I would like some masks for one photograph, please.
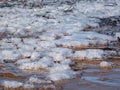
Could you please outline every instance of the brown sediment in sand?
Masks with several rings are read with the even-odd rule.
[[[9,78],[18,80],[22,80],[26,79],[26,77],[18,75],[14,74],[16,73],[8,72],[3,72],[5,73],[0,73],[0,78]]]

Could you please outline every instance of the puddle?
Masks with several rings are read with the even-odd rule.
[[[74,79],[68,83],[67,83],[63,86],[63,90],[119,90],[120,88],[120,69],[119,67],[120,63],[118,58],[116,59],[110,59],[106,60],[106,61],[114,63],[117,66],[112,68],[113,69],[107,69],[109,70],[105,69],[105,70],[100,68],[99,64],[100,62],[101,61],[96,62],[98,61],[94,62],[94,61],[91,63],[90,64],[88,60],[88,62],[86,61],[77,61],[77,63],[76,67],[79,68],[78,66],[84,65],[86,66],[87,64],[87,68],[82,70],[77,69],[79,70],[77,71],[82,71],[81,74],[80,73],[76,79]]]
[[[86,80],[91,82],[98,83],[105,85],[111,86],[115,86],[119,87],[120,86],[120,82],[111,80],[107,79],[109,80],[100,80],[100,78],[98,77],[83,77],[80,79]],[[110,82],[111,81],[113,82]]]
[[[120,75],[120,69],[117,69],[109,71],[102,71],[95,69],[91,70],[86,70],[82,75],[82,76],[77,78],[73,80],[68,83],[65,84],[63,88],[63,90],[119,90],[120,86],[120,78],[119,73]]]

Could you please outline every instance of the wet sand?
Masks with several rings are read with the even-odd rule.
[[[100,83],[96,83],[88,81],[77,79],[74,80],[70,83],[64,85],[63,90],[120,90],[120,86],[116,87],[116,86],[105,85]]]

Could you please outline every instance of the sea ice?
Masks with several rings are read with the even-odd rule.
[[[107,45],[108,42],[113,40],[115,39],[111,36],[106,35],[97,33],[95,32],[84,32],[80,31],[82,32],[76,33],[70,36],[66,36],[61,39],[57,41],[56,42],[57,45],[60,46],[69,48],[73,48],[77,47],[82,48],[87,47],[91,45],[100,45],[98,44],[102,45],[100,44],[105,45]]]
[[[113,65],[113,63],[105,61],[103,61],[100,63],[100,67],[103,68],[111,68]]]
[[[3,50],[0,52],[1,54],[1,58],[2,56],[4,60],[9,60],[7,61],[12,60],[13,60],[13,61],[20,58],[21,56],[20,52],[16,50],[9,50],[5,49],[7,50]]]
[[[53,49],[46,54],[54,59],[54,61],[62,61],[68,58],[70,58],[73,52],[71,49],[63,48],[51,48]]]
[[[104,54],[104,51],[99,49],[90,49],[86,50],[76,51],[74,55],[73,54],[73,58],[80,60],[85,60],[83,59],[92,60],[102,59]]]
[[[117,32],[115,35],[116,41],[119,37],[120,39],[120,32]]]
[[[44,69],[48,69],[48,68],[53,66],[54,63],[52,58],[46,57],[44,57],[38,60],[25,62],[20,64],[18,67],[19,69],[26,70],[38,70],[42,68]]]
[[[73,71],[69,70],[67,71],[58,72],[54,73],[50,73],[47,78],[54,81],[60,80],[73,78],[75,75],[75,73]],[[60,67],[59,66],[59,68],[60,68]]]
[[[3,82],[3,86],[7,88],[18,88],[24,85],[23,84],[23,83],[16,81],[10,81],[4,80]]]
[[[48,74],[47,78],[54,81],[58,80],[67,79],[73,78],[75,76],[75,72],[71,70],[70,66],[68,65],[70,64],[56,64],[48,70],[50,70],[49,76]]]

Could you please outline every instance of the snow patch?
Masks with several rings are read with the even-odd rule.
[[[86,50],[76,51],[73,56],[73,59],[84,60],[99,60],[108,58],[112,58],[112,56],[116,55],[116,52],[114,51],[107,51],[106,49],[106,51],[99,49],[88,49]]]
[[[70,66],[68,65],[70,64],[55,64],[53,68],[52,66],[49,70],[50,70],[50,73],[47,78],[54,81],[65,79],[69,79],[74,77],[75,76],[75,72],[71,70]]]
[[[69,71],[65,71],[54,73],[49,74],[47,78],[49,78],[51,80],[56,81],[66,79],[70,79],[74,77],[75,75],[76,74],[72,71],[68,70]]]
[[[16,81],[10,81],[4,80],[2,85],[7,88],[18,88],[24,85],[23,84],[23,83]]]
[[[20,58],[21,56],[20,52],[16,50],[3,50],[0,52],[1,54],[1,58],[2,56],[4,60],[15,60]]]
[[[47,54],[48,56],[53,58],[55,62],[56,61],[62,61],[66,59],[71,57],[73,51],[71,49],[63,48],[54,48],[49,52]]]
[[[63,38],[57,41],[56,44],[59,46],[61,46],[69,48],[73,48],[77,47],[81,48],[88,47],[90,45],[99,45],[100,44],[105,45],[110,41],[111,41],[115,39],[111,36],[106,35],[97,33],[95,32],[84,32],[80,31],[82,32],[76,33],[70,36],[66,36]]]
[[[38,70],[42,68],[47,69],[52,66],[53,66],[54,63],[52,58],[46,57],[44,57],[40,59],[35,61],[32,61],[21,63],[19,67],[17,68],[24,70]]]
[[[120,32],[117,32],[115,35],[116,40],[118,40],[119,37],[120,39]]]
[[[80,60],[84,60],[85,59],[90,60],[88,59],[93,60],[102,59],[103,57],[104,51],[99,49],[90,49],[86,50],[76,51],[74,55],[73,54],[73,58]]]
[[[105,61],[103,61],[100,63],[100,67],[103,68],[108,68],[106,67],[110,68],[111,67],[112,69],[113,63]]]

